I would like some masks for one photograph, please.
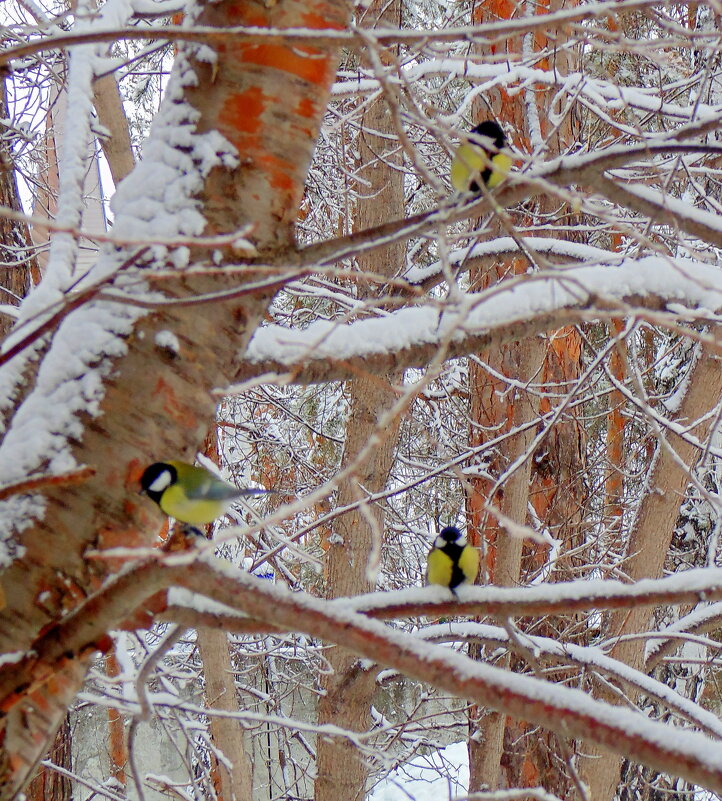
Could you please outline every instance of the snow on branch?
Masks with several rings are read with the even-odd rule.
[[[580,72],[564,75],[557,69],[546,70],[501,62],[497,64],[489,63],[476,63],[468,58],[444,58],[413,65],[404,74],[404,80],[411,83],[431,78],[456,78],[474,84],[477,91],[486,93],[502,88],[546,85],[557,88],[562,87],[569,97],[579,96],[595,107],[601,108],[608,112],[633,108],[642,112],[660,113],[684,123],[693,118],[700,120],[718,117],[719,107],[701,103],[694,107],[675,104],[664,100],[664,90],[657,86],[648,89],[635,86],[626,86],[596,78]],[[333,89],[334,95],[341,96],[360,94],[371,94],[378,90],[378,79],[373,76],[360,78],[356,76],[338,82]],[[460,119],[471,111],[462,105],[453,118]]]
[[[457,304],[430,304],[407,308],[373,319],[365,319],[345,324],[329,321],[315,322],[303,330],[292,330],[274,324],[259,329],[248,346],[247,361],[238,372],[238,381],[269,373],[292,372],[294,381],[308,383],[345,378],[357,371],[393,370],[425,366],[431,353],[445,347],[449,356],[460,356],[486,345],[510,340],[580,320],[601,317],[605,313],[616,315],[644,314],[644,309],[669,311],[680,323],[690,319],[714,319],[722,305],[722,277],[716,268],[691,260],[650,256],[642,259],[526,275],[485,292],[468,294]]]
[[[85,275],[71,275],[68,252],[64,251],[66,266],[53,271],[58,280],[44,280],[23,302],[16,327],[3,344],[5,354],[24,341],[32,342],[0,367],[0,404],[8,422],[0,450],[0,486],[14,485],[36,474],[66,474],[78,468],[69,443],[83,437],[83,415],[98,416],[106,382],[116,360],[127,352],[126,340],[136,322],[148,312],[139,306],[93,298],[97,288],[113,285],[127,297],[148,297],[147,288],[137,274],[126,279],[126,273],[138,258],[175,268],[187,265],[190,251],[187,247],[143,249],[134,253],[107,245]],[[208,172],[215,166],[236,163],[230,147],[217,132],[198,134],[194,128],[199,114],[183,99],[183,88],[196,80],[186,55],[180,54],[162,106],[144,149],[144,159],[118,189],[112,203],[115,215],[114,234],[121,238],[141,237],[166,239],[201,235],[206,224],[196,197]],[[11,535],[13,525],[27,526],[44,511],[40,496],[21,496],[4,502],[2,536]],[[25,381],[28,363],[43,353],[32,391],[15,410],[16,400]],[[67,299],[87,293],[91,299],[66,314]],[[44,334],[43,325],[57,313],[61,319],[53,334]],[[92,69],[83,61],[83,77],[92,76]],[[78,169],[73,160],[68,168],[72,176]],[[65,135],[71,139],[75,133],[69,127]],[[35,333],[43,333],[43,340],[35,341]]]
[[[651,671],[667,654],[678,648],[679,634],[698,633],[719,629],[722,622],[722,601],[712,604],[699,607],[663,629],[655,639],[650,642],[646,650],[646,668]]]
[[[372,36],[378,46],[400,43],[454,42],[460,40],[479,41],[504,35],[512,35],[586,20],[603,18],[608,14],[654,6],[659,0],[613,0],[601,3],[591,2],[550,14],[525,17],[513,20],[501,20],[492,23],[432,30],[378,28],[372,34],[364,29],[362,37],[355,29],[349,31],[312,28],[286,28],[241,26],[222,28],[194,26],[119,27],[125,20],[109,19],[106,25],[95,25],[92,32],[55,33],[6,50],[0,56],[0,66],[12,64],[16,69],[21,69],[25,58],[36,53],[52,50],[63,50],[93,42],[114,42],[120,40],[155,40],[217,45],[231,40],[235,42],[283,39],[299,45],[309,45],[332,42],[351,44]],[[146,0],[134,0],[129,6],[138,17],[169,16],[184,6],[173,1],[151,3]]]
[[[189,553],[132,565],[37,641],[25,660],[7,665],[2,675],[2,696],[11,698],[17,682],[23,682],[30,669],[37,678],[52,673],[53,665],[71,652],[82,652],[103,639],[106,629],[112,628],[149,595],[161,589],[176,585],[199,595],[192,607],[205,613],[205,598],[273,626],[302,633],[342,645],[363,657],[461,697],[573,737],[579,737],[715,792],[722,790],[722,768],[719,761],[719,742],[701,734],[653,721],[641,713],[605,704],[580,691],[493,667],[392,628],[359,612],[362,607],[356,599],[326,601],[261,580],[213,557],[201,558]],[[445,605],[458,612],[482,613],[471,599],[484,596],[489,600],[484,611],[503,615],[528,614],[534,603],[523,611],[525,598],[536,599],[538,612],[548,612],[563,599],[567,608],[606,608],[611,601],[664,603],[722,597],[722,569],[691,570],[668,579],[624,585],[618,582],[595,581],[516,589],[495,587],[463,588],[462,603],[449,601],[443,587],[375,594],[378,610],[388,595],[392,602],[405,594],[417,599],[427,598],[425,613],[442,613]],[[503,611],[494,598],[517,597]]]
[[[617,264],[624,261],[624,254],[565,239],[535,236],[531,242],[534,251],[567,263],[571,261],[583,263],[602,264]],[[451,250],[446,257],[447,264],[455,270],[462,268],[472,260],[479,259],[497,259],[519,254],[519,245],[517,240],[511,237],[498,237],[487,241],[475,241],[469,247]],[[421,285],[426,286],[431,279],[437,276],[443,277],[443,266],[439,261],[426,266],[413,266],[403,275],[404,279],[414,286]],[[519,238],[524,238],[520,233]]]
[[[546,637],[517,632],[524,646],[529,648],[535,660],[544,664],[576,665],[586,670],[593,670],[623,682],[648,696],[656,699],[714,737],[722,738],[722,723],[718,716],[685,697],[664,683],[606,654],[602,648],[594,646],[582,646],[572,643],[562,642]],[[425,641],[442,642],[465,640],[479,640],[494,647],[505,646],[513,648],[515,643],[510,639],[509,632],[502,627],[467,621],[432,625],[416,632],[417,636]]]

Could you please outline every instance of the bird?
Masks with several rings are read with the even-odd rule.
[[[506,143],[506,137],[500,125],[495,120],[485,120],[470,130],[470,140],[462,142],[457,149],[452,160],[450,175],[452,186],[460,192],[481,192],[481,183],[491,190],[501,183],[510,171],[513,160],[508,154],[501,152]]]
[[[447,587],[455,594],[455,590],[459,585],[467,583],[474,583],[479,571],[479,553],[477,549],[467,544],[466,536],[455,526],[449,526],[442,529],[436,538],[428,555],[426,577],[427,584],[433,584]]]
[[[155,462],[145,469],[140,480],[141,492],[153,500],[165,514],[183,523],[194,525],[210,523],[225,513],[230,506],[233,500],[243,497],[270,493],[271,490],[238,488],[219,478],[205,468],[179,461]]]

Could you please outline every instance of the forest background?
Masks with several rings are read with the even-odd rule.
[[[393,769],[395,789],[420,801],[400,768],[463,741],[474,798],[611,799],[713,798],[722,793],[719,649],[722,609],[720,525],[722,237],[720,177],[722,7],[709,2],[434,2],[273,1],[81,0],[71,3],[11,0],[2,5],[0,188],[2,352],[0,356],[0,491],[2,546],[0,637],[0,799],[136,798],[361,800]],[[157,507],[138,494],[140,473],[154,460],[199,458],[218,464],[228,480],[278,491],[237,507],[197,540],[169,530]],[[515,158],[514,172],[494,193],[462,198],[448,186],[450,155],[471,126],[487,117],[500,120]],[[480,588],[423,588],[426,552],[439,526],[459,524],[482,553]],[[436,795],[454,787],[447,758],[436,762]],[[174,776],[160,770],[164,748],[178,757]],[[89,763],[88,719],[102,745]]]

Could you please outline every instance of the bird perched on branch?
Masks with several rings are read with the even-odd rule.
[[[498,122],[491,120],[486,120],[473,128],[470,132],[468,140],[460,144],[453,157],[450,175],[452,186],[460,192],[481,192],[481,184],[491,189],[503,181],[510,171],[513,162],[512,157],[502,152],[506,142],[506,137]]]
[[[193,525],[210,523],[225,513],[233,501],[241,497],[265,494],[273,491],[261,489],[240,489],[226,482],[204,468],[179,461],[156,462],[145,469],[140,481],[143,493],[156,502],[163,512],[179,521]]]
[[[426,576],[427,583],[448,587],[455,595],[455,587],[465,583],[474,583],[479,571],[479,551],[468,544],[466,538],[455,526],[450,526],[443,529],[436,538],[428,556]]]

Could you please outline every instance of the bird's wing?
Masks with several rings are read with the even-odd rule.
[[[491,165],[489,169],[490,173],[489,177],[487,181],[487,185],[490,189],[494,188],[506,178],[511,170],[513,163],[513,159],[505,153],[498,153],[491,158]]]
[[[480,561],[480,554],[478,549],[471,546],[467,546],[463,550],[459,559],[459,566],[464,573],[465,581],[469,583],[474,583],[479,573]]]
[[[224,482],[209,479],[200,486],[188,492],[187,496],[192,500],[228,501],[237,498],[265,494],[271,491],[257,488],[237,488]]]
[[[184,488],[186,496],[189,500],[198,501],[206,500],[213,501],[219,501],[230,500],[240,495],[241,491],[236,488],[217,479],[210,477],[205,477],[205,479],[193,487]]]

